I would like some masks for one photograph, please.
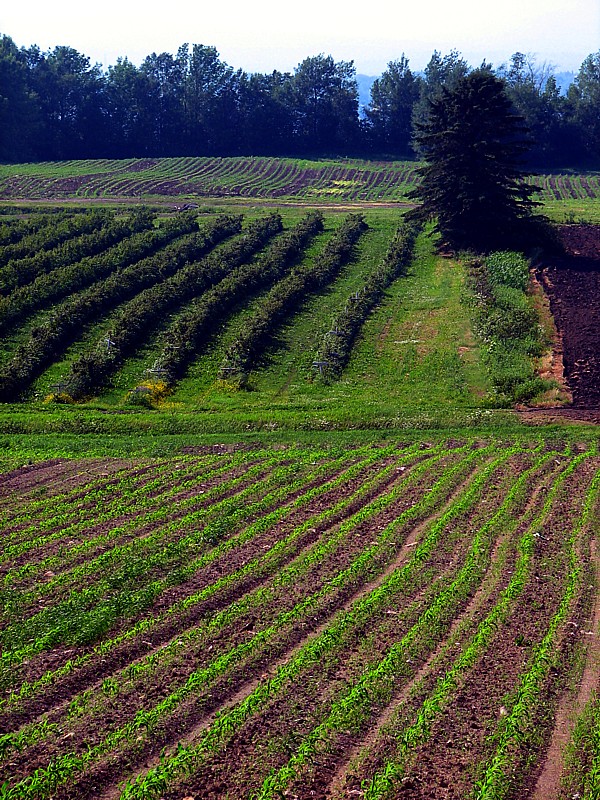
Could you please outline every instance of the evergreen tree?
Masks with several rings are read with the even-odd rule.
[[[486,68],[472,72],[460,80],[453,89],[443,87],[438,95],[430,100],[428,113],[424,121],[416,124],[415,142],[425,156],[426,162],[420,170],[421,183],[412,195],[422,203],[411,215],[420,219],[437,218],[437,231],[452,248],[483,250],[512,247],[524,244],[531,232],[533,218],[531,212],[536,203],[530,198],[534,191],[521,180],[520,159],[528,147],[523,120],[514,111],[504,89],[504,83]]]

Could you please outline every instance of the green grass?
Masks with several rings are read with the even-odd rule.
[[[375,438],[385,431],[399,433],[473,430],[522,431],[524,427],[507,411],[485,408],[491,384],[465,305],[465,271],[463,263],[436,255],[434,240],[424,233],[417,242],[415,258],[404,276],[393,282],[364,324],[342,377],[328,385],[311,379],[322,338],[349,297],[382,258],[401,218],[401,206],[374,204],[356,189],[365,175],[385,171],[400,182],[396,188],[384,182],[385,200],[400,198],[406,188],[399,176],[410,176],[416,164],[325,160],[281,160],[282,171],[273,177],[273,184],[285,188],[284,169],[314,171],[313,202],[325,202],[325,230],[307,251],[305,259],[313,258],[351,207],[362,206],[369,229],[357,246],[357,257],[327,289],[313,295],[279,327],[249,379],[249,390],[237,391],[216,379],[225,351],[265,291],[239,305],[215,329],[213,337],[159,410],[136,409],[125,404],[128,391],[141,383],[161,348],[161,329],[157,330],[116,374],[112,385],[97,398],[70,407],[43,405],[42,399],[88,346],[93,348],[111,319],[96,320],[36,382],[37,397],[28,404],[4,404],[0,409],[0,463],[12,464],[54,453],[83,454],[87,452],[173,452],[184,442],[232,441],[254,437],[266,441],[329,436]],[[51,185],[70,176],[99,175],[96,197],[106,203],[113,201],[121,179],[154,180],[158,175],[180,179],[190,166],[217,181],[219,168],[230,185],[251,186],[251,170],[259,171],[260,159],[245,159],[247,174],[236,175],[233,163],[221,166],[200,160],[162,159],[140,173],[129,171],[134,162],[94,161],[0,166],[0,179],[21,174],[35,193],[38,179]],[[255,197],[231,196],[210,198],[198,211],[203,215],[234,209],[243,212],[247,222],[264,212],[265,202],[273,206],[266,177]],[[600,222],[600,199],[555,201],[543,196],[544,210],[555,221],[584,220]],[[296,223],[312,200],[284,194],[277,199],[286,230]],[[7,358],[48,313],[45,309],[6,336],[1,360]],[[334,198],[327,198],[328,176],[333,180]],[[351,180],[342,174],[345,169],[359,170]],[[168,206],[177,201],[163,196],[156,200]]]
[[[547,216],[551,221],[559,223],[585,223],[600,224],[600,198],[586,199],[576,199],[552,200],[544,198],[541,212]]]

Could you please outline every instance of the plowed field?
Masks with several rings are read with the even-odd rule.
[[[583,408],[597,408],[600,404],[600,226],[588,225],[560,226],[560,236],[566,251],[565,256],[551,260],[542,272],[542,279],[550,299],[551,309],[562,338],[564,357],[565,376],[572,392],[574,405]]]
[[[341,450],[305,446],[270,448],[206,448],[162,460],[55,460],[6,474],[0,484],[1,667],[0,736],[0,796],[6,800],[88,798],[301,798],[324,797],[490,798],[565,797],[558,783],[563,773],[577,789],[593,774],[594,763],[565,764],[555,742],[555,714],[570,737],[574,719],[564,722],[564,708],[581,711],[598,681],[597,531],[599,518],[600,458],[595,445],[567,446],[539,438],[525,441],[441,441],[437,443],[369,445]]]

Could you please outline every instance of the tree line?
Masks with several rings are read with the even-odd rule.
[[[138,67],[124,56],[106,70],[69,46],[59,46],[43,53],[38,46],[18,47],[8,35],[0,35],[0,161],[9,162],[95,158],[262,155],[299,156],[344,155],[411,158],[420,155],[413,136],[414,125],[426,118],[430,103],[444,87],[450,89],[473,70],[456,50],[444,56],[435,51],[422,74],[412,70],[405,55],[389,63],[385,72],[373,82],[369,104],[360,109],[355,64],[320,54],[304,59],[292,73],[275,71],[269,74],[251,73],[227,65],[213,46],[183,44],[175,55],[151,53]],[[505,64],[496,69],[487,64],[480,65],[502,80],[515,111],[525,118],[532,142],[528,157],[531,166],[597,165],[600,157],[600,51],[585,58],[567,94],[561,94],[552,68],[518,52]]]

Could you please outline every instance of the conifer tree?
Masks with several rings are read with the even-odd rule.
[[[421,201],[421,205],[412,212],[412,216],[422,220],[436,218],[437,229],[445,242],[455,249],[472,249],[480,251],[524,246],[536,226],[532,211],[537,203],[531,199],[533,191],[523,180],[519,160],[529,146],[523,120],[514,110],[506,94],[503,82],[492,74],[489,69],[484,68],[465,75],[452,89],[442,88],[440,93],[429,101],[428,115],[416,124],[415,142],[427,161],[420,169],[420,184],[412,193],[413,198]]]

